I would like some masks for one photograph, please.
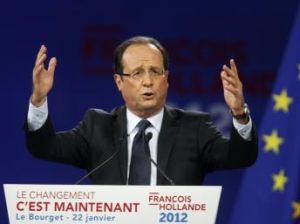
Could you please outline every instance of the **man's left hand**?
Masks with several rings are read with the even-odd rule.
[[[239,78],[238,73],[238,71],[234,60],[232,58],[230,61],[230,67],[226,66],[228,65],[223,65],[223,69],[221,72],[221,78],[223,86],[224,93],[224,97],[227,104],[231,111],[232,111],[233,115],[237,115],[245,113],[244,112],[244,103],[245,103],[243,95],[243,87],[242,83]]]

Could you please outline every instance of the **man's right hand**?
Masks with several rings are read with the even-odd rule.
[[[47,54],[47,48],[43,45],[42,45],[37,55],[34,68],[33,71],[33,92],[31,98],[31,102],[34,106],[38,107],[42,105],[45,101],[47,96],[53,85],[54,75],[55,70],[57,62],[56,58],[52,57],[49,62],[48,69],[45,69],[45,67],[44,63],[47,57],[46,52]]]

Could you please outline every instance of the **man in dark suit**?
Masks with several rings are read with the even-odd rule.
[[[47,70],[44,65],[46,58],[46,47],[42,46],[38,53],[33,72],[33,88],[26,125],[26,139],[29,150],[33,155],[43,159],[71,164],[91,171],[105,160],[106,163],[90,175],[93,184],[140,184],[163,185],[167,184],[186,185],[198,185],[202,183],[206,173],[210,171],[245,167],[249,166],[255,162],[258,150],[257,136],[250,117],[243,97],[242,86],[234,60],[230,60],[230,67],[224,65],[221,74],[225,100],[233,116],[233,126],[231,132],[230,139],[225,139],[214,127],[209,116],[205,113],[189,112],[169,107],[165,105],[168,87],[168,57],[166,52],[159,42],[152,38],[146,37],[133,37],[119,45],[115,52],[115,71],[114,80],[126,104],[115,109],[110,113],[95,109],[88,110],[83,119],[73,130],[55,133],[47,108],[47,96],[52,87],[57,58],[51,58]],[[143,143],[143,148],[149,149],[149,153],[136,154],[139,141]],[[140,179],[139,175],[147,182],[131,181],[134,177]],[[143,136],[142,140],[136,140],[139,133]],[[141,126],[143,122],[147,123],[142,129]]]

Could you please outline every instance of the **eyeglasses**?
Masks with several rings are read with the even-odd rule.
[[[139,70],[134,71],[130,74],[123,73],[119,75],[122,76],[126,76],[134,80],[140,81],[141,80],[144,78],[147,72],[147,71],[143,69],[139,69]],[[165,71],[164,69],[156,68],[150,68],[148,71],[148,73],[151,77],[156,79],[157,78],[163,77],[165,75]]]

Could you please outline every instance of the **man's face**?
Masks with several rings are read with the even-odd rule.
[[[136,44],[128,47],[125,51],[122,59],[123,73],[128,74],[132,74],[143,73],[144,75],[137,79],[126,76],[121,77],[121,76],[115,73],[114,78],[118,88],[121,92],[127,108],[135,114],[141,117],[148,117],[156,114],[164,107],[166,99],[168,86],[168,71],[164,70],[162,53],[153,45],[149,44],[148,45],[142,44]],[[164,71],[165,74],[159,76],[153,75],[154,71]]]

